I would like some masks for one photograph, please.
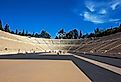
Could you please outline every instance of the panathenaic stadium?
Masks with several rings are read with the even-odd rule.
[[[121,33],[111,34],[113,35],[105,36],[100,38],[82,39],[52,39],[38,38],[22,36],[12,34],[1,31],[0,32],[0,82],[120,82],[121,80]]]

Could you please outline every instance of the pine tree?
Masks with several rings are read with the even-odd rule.
[[[10,29],[8,24],[6,24],[4,29],[6,32],[10,32]]]
[[[35,37],[35,35],[33,31],[32,37]]]
[[[79,30],[75,29],[73,31],[73,35],[74,39],[78,39],[79,36],[78,31]]]
[[[2,21],[0,19],[0,30],[3,30],[2,25]]]
[[[26,31],[25,36],[28,36],[28,31]]]
[[[14,34],[18,34],[18,30],[16,28],[16,33]]]
[[[20,33],[19,31],[18,35],[22,35],[21,31]]]
[[[121,24],[119,26],[121,29]]]
[[[58,36],[56,36],[55,39],[58,39]]]
[[[15,34],[14,31],[12,31],[9,33]]]
[[[80,29],[80,33],[79,38],[83,37],[82,36],[82,33]]]
[[[22,36],[26,35],[25,34],[24,31],[23,29]]]
[[[51,37],[49,33],[45,31],[42,31],[40,35],[41,38],[49,38],[50,40]]]
[[[58,37],[59,39],[63,39],[66,38],[66,32],[64,32],[64,29],[61,29],[58,33]]]
[[[37,38],[39,37],[39,34],[37,33],[33,36]]]

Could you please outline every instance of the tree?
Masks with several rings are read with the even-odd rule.
[[[82,33],[80,29],[80,33],[79,38],[82,38]]]
[[[94,32],[95,32],[95,37],[102,37],[103,35],[102,36],[102,31],[98,28],[96,28]]]
[[[55,39],[58,39],[58,36],[56,36]]]
[[[79,37],[79,35],[77,29],[75,29],[67,33],[66,34],[66,38],[69,39],[78,39]]]
[[[10,32],[10,29],[8,24],[6,24],[4,29],[6,32]]]
[[[89,36],[89,34],[87,32],[86,34],[81,37],[84,38],[88,38]]]
[[[38,38],[39,38],[39,34],[37,33],[36,32],[34,36]]]
[[[78,33],[77,29],[74,29],[73,32],[73,39],[78,39],[79,36]]]
[[[35,37],[35,35],[33,31],[32,37]]]
[[[95,34],[99,34],[100,32],[99,28],[96,28],[95,30]]]
[[[9,33],[15,34],[14,31],[12,31]]]
[[[88,36],[88,38],[94,37],[94,33],[90,33]]]
[[[28,31],[26,31],[25,36],[28,36]]]
[[[120,23],[119,28],[121,28],[121,24]]]
[[[22,36],[26,35],[25,34],[24,31],[23,29]]]
[[[2,23],[1,19],[0,22],[0,30],[3,30]]]
[[[73,37],[73,31],[71,31],[67,33],[66,36],[67,39],[72,39]]]
[[[17,28],[15,34],[18,34],[18,31]]]
[[[19,31],[18,35],[22,35],[21,31],[20,33]]]
[[[44,38],[49,38],[50,40],[51,37],[49,33],[45,31],[42,31],[39,37]]]
[[[121,23],[119,26],[119,32],[121,32]]]
[[[32,37],[32,34],[29,33],[28,36]]]
[[[64,32],[64,29],[61,29],[58,33],[58,38],[61,39],[65,39],[66,37],[66,32]]]

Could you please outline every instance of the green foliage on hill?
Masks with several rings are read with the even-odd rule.
[[[94,33],[92,33],[88,34],[88,33],[84,35],[83,35],[81,30],[79,31],[76,29],[74,29],[68,32],[65,32],[64,29],[62,29],[59,31],[58,32],[55,38],[56,39],[75,39],[86,38],[90,38],[95,37],[93,38],[98,37],[100,37],[109,35],[114,34],[120,32],[121,32],[121,24],[117,27],[115,27],[104,30],[102,30],[98,28],[97,27],[94,31]],[[32,34],[27,32],[29,31],[25,31],[24,28],[22,32],[20,30],[19,32],[17,28],[15,32],[11,30],[10,29],[9,25],[7,23],[3,29],[2,22],[0,19],[0,30],[14,34],[24,36],[34,37],[39,38],[46,38],[50,39],[51,37],[51,35],[47,32],[43,30],[42,29],[41,33],[34,33]]]
[[[58,36],[56,36],[56,39],[74,39],[87,38],[92,38],[93,36],[93,38],[106,36],[109,35],[114,34],[120,32],[121,32],[121,23],[118,27],[114,27],[104,30],[100,30],[102,29],[97,28],[93,31],[95,32],[93,33],[88,34],[88,33],[84,35],[83,36],[81,31],[80,30],[80,34],[79,34],[77,29],[72,30],[67,33],[66,32],[65,33],[63,29],[58,32]]]
[[[49,33],[43,30],[40,35],[40,38],[46,38],[50,39],[51,37]]]
[[[100,37],[109,35],[114,34],[120,32],[121,32],[121,23],[118,27],[114,27],[109,29],[104,30],[98,29],[100,28],[95,29],[95,32],[94,33],[90,33],[88,36],[88,38],[93,37]]]
[[[65,29],[61,29],[58,33],[55,39],[76,39],[80,38],[79,34],[77,29],[72,30],[68,32],[68,33],[63,30]],[[80,32],[81,36],[82,36],[81,30]]]

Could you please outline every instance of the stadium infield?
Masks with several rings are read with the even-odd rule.
[[[22,59],[18,60],[14,59],[15,60],[11,59],[1,59],[0,62],[0,82],[91,82],[89,78],[77,67],[76,66],[73,62],[68,60],[69,61],[65,60],[20,60]]]

